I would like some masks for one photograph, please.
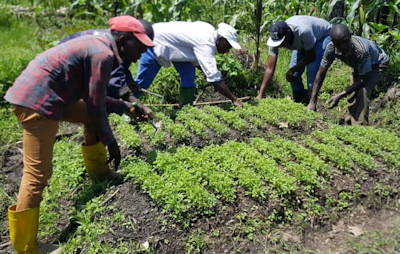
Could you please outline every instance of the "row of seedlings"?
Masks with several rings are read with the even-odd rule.
[[[330,162],[333,166],[338,168],[346,172],[353,172],[356,165],[361,168],[367,170],[372,170],[376,168],[376,163],[373,157],[368,154],[360,152],[355,148],[351,146],[346,145],[343,141],[339,140],[336,136],[332,135],[326,131],[318,131],[318,130],[311,133],[311,135],[305,138],[304,143],[309,147],[317,152],[321,157]]]
[[[314,192],[315,188],[320,188],[324,182],[324,177],[329,173],[329,169],[324,161],[320,160],[312,151],[300,145],[280,137],[271,135],[272,141],[267,141],[261,138],[252,138],[252,145],[265,155],[277,161],[280,165],[284,166],[285,170],[295,177],[307,192],[311,193]]]
[[[220,122],[219,122],[218,118],[213,115],[205,113],[205,112],[195,107],[184,107],[183,109],[184,113],[188,114],[195,117],[197,119],[201,122],[205,124],[210,129],[217,134],[217,135],[220,139],[225,133],[226,135],[229,131],[229,128],[224,124]]]
[[[122,117],[117,115],[118,114],[111,114],[109,117],[110,124],[114,125],[116,130],[119,135],[119,139],[123,142],[123,144],[130,148],[139,150],[140,149],[141,149],[142,142],[142,138],[140,136],[136,131],[134,126],[129,123],[129,119],[128,121],[125,120],[123,116]]]
[[[240,115],[237,110],[228,111],[221,109],[223,108],[212,106],[206,106],[202,109],[207,113],[213,115],[218,118],[220,119],[229,126],[229,127],[242,133],[246,133],[248,130],[248,125],[247,123]]]
[[[361,152],[370,154],[379,158],[387,164],[396,168],[400,167],[400,139],[394,134],[390,132],[385,130],[361,126],[334,126],[324,131],[326,131],[328,135],[333,135],[347,143],[357,148]]]
[[[179,110],[176,114],[176,119],[174,120],[178,121],[186,126],[192,132],[196,135],[205,140],[208,136],[208,131],[207,127],[204,123],[197,120],[196,119],[195,115],[188,113],[190,106],[186,106]]]
[[[245,104],[245,108],[241,110],[241,116],[247,119],[251,122],[256,126],[263,128],[266,124],[277,126],[282,122],[288,123],[288,125],[292,127],[299,127],[301,122],[305,122],[309,126],[316,120],[320,119],[321,115],[313,111],[308,110],[302,105],[291,101],[286,99],[279,99],[267,100],[259,100],[256,105],[249,104]],[[256,120],[261,118],[264,123],[263,125],[260,120]]]
[[[153,165],[138,160],[134,160],[124,168],[130,178],[141,185],[141,187],[155,202],[166,210],[170,212],[171,216],[176,219],[177,222],[182,224],[187,228],[190,224],[191,220],[200,214],[208,214],[212,212],[216,200],[215,196],[207,191],[203,186],[199,184],[197,179],[188,168],[192,167],[188,164],[184,164],[171,153],[159,153]],[[185,148],[178,148],[178,150]],[[188,154],[190,157],[192,154]]]
[[[183,124],[174,122],[170,117],[161,112],[158,112],[156,117],[162,121],[162,129],[166,132],[168,137],[178,143],[185,143],[189,141],[191,137],[191,134]]]

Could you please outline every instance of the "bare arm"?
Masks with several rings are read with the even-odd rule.
[[[264,74],[263,81],[262,81],[259,93],[256,98],[257,99],[262,99],[268,84],[271,81],[275,71],[277,59],[277,55],[269,55],[268,60],[268,64]]]
[[[315,111],[316,109],[317,97],[318,99],[319,92],[322,86],[325,79],[326,75],[328,69],[324,67],[320,66],[314,82],[311,96],[310,101],[307,107],[308,109],[313,110]]]
[[[288,82],[292,82],[293,74],[294,72],[298,71],[303,68],[310,63],[314,61],[315,61],[316,57],[315,47],[313,47],[313,48],[307,51],[305,51],[305,56],[294,66],[287,71],[286,75],[286,79]]]
[[[315,61],[316,57],[315,47],[313,47],[313,48],[307,51],[305,51],[305,55],[298,63],[298,64],[291,68],[293,72],[295,72],[301,69],[310,63],[314,61]]]
[[[236,96],[231,92],[223,80],[213,83],[213,85],[216,91],[217,91],[226,97],[230,99],[235,107],[241,107],[243,106]]]
[[[331,109],[337,106],[339,101],[344,97],[353,92],[359,90],[363,85],[364,87],[363,76],[357,76],[353,75],[353,83],[344,91],[336,95],[335,95],[328,101],[329,105],[329,106],[326,108]]]
[[[354,75],[354,73],[352,77],[353,79],[353,83],[345,90],[346,94],[349,94],[353,92],[358,90],[359,89],[364,86],[364,82],[365,76]]]

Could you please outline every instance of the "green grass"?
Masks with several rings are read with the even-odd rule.
[[[52,235],[58,231],[54,224],[59,220],[61,215],[60,211],[69,208],[64,206],[73,204],[74,197],[71,193],[77,186],[83,182],[85,176],[83,164],[83,159],[80,146],[74,142],[68,141],[62,141],[55,144],[53,156],[53,173],[48,185],[43,194],[43,200],[41,204],[40,221],[40,232],[41,236]],[[65,202],[62,206],[59,202],[61,199]]]
[[[97,254],[98,253],[131,253],[132,250],[140,251],[144,251],[152,254],[151,249],[147,250],[139,243],[134,241],[121,242],[119,247],[115,247],[111,244],[98,241],[98,238],[104,235],[112,232],[110,226],[111,225],[118,224],[124,226],[129,219],[119,213],[115,207],[101,205],[102,200],[106,196],[102,195],[89,200],[83,207],[83,209],[74,211],[74,215],[70,218],[80,225],[63,246],[63,253],[74,253],[78,247],[80,249],[85,253]],[[114,216],[101,216],[106,211],[114,214]]]
[[[0,53],[0,107],[5,104],[3,97],[6,91],[13,83],[15,79],[19,76],[22,71],[35,56],[37,54],[41,51],[35,40],[36,32],[36,28],[29,27],[28,21],[16,19],[14,16],[10,15],[1,9],[0,14],[0,37],[0,45],[2,45],[2,49]]]
[[[3,149],[8,149],[9,146],[13,145],[18,141],[22,139],[22,131],[23,133],[22,127],[18,121],[16,116],[11,112],[9,110],[9,106],[5,106],[1,107],[0,105],[0,119],[4,119],[0,122],[1,133],[0,131],[0,151],[5,150]]]
[[[356,184],[345,190],[335,189],[332,169],[339,168],[343,176],[354,177],[356,170],[373,171],[380,165],[383,172],[398,168],[400,159],[400,137],[387,129],[397,133],[399,104],[388,105],[375,119],[386,129],[332,126],[324,131],[314,124],[322,120],[336,122],[347,111],[344,99],[338,108],[324,115],[309,111],[303,106],[284,99],[267,99],[257,103],[245,103],[245,109],[236,109],[207,106],[202,109],[186,108],[179,112],[176,122],[166,114],[156,114],[164,122],[157,134],[148,123],[140,123],[138,127],[131,125],[118,116],[110,115],[110,120],[122,142],[130,148],[140,149],[146,139],[157,149],[153,151],[154,159],[146,153],[139,158],[125,157],[122,168],[128,174],[127,181],[133,181],[168,215],[182,227],[191,230],[192,222],[206,218],[212,219],[224,212],[227,206],[234,207],[243,197],[256,205],[248,210],[241,210],[231,216],[235,224],[230,234],[236,241],[257,240],[260,235],[266,235],[271,228],[293,223],[301,223],[333,217],[340,211],[350,211],[359,197],[360,185]],[[59,234],[57,224],[63,215],[78,227],[67,236],[64,251],[69,254],[78,251],[86,253],[132,253],[132,250],[142,253],[154,253],[155,250],[145,248],[138,242],[121,240],[118,247],[101,241],[101,236],[112,233],[112,225],[131,227],[130,219],[122,215],[114,206],[101,205],[105,198],[116,187],[104,186],[92,186],[87,183],[79,144],[68,139],[55,143],[53,164],[54,173],[45,191],[41,211],[40,238]],[[34,56],[50,46],[52,41],[70,33],[97,26],[88,21],[73,25],[67,22],[59,31],[43,31],[33,22],[5,15],[0,10],[0,42],[2,49],[0,56],[0,90],[1,96]],[[397,249],[398,232],[393,230],[391,238],[377,232],[353,239],[352,246],[358,253],[390,253]],[[4,149],[22,138],[22,129],[16,118],[8,109],[8,105],[2,99],[0,111],[0,142]],[[350,80],[350,69],[336,62],[329,71],[320,96],[320,101],[323,105],[332,95],[346,88]],[[220,138],[231,129],[247,134],[252,127],[252,139],[246,137],[240,142],[222,140],[219,144],[196,148],[185,146],[174,148],[176,144],[190,141],[193,134],[208,139],[208,130],[213,129]],[[215,236],[220,234],[217,229],[212,231],[192,230],[185,240],[187,252],[200,252],[209,247],[211,234]],[[274,81],[283,89],[283,96],[291,94],[290,84],[284,81],[290,58],[290,51],[281,49]],[[287,122],[292,130],[298,127],[318,128],[303,138],[296,132],[291,136],[284,137],[264,134],[268,125],[279,126],[280,122]],[[370,191],[382,200],[397,193],[397,189],[383,181],[377,181]],[[176,80],[176,73],[168,71],[156,81],[164,84],[159,91],[167,91]],[[5,207],[15,201],[15,196],[8,196],[0,186],[1,207]],[[262,216],[251,216],[252,208],[263,210]],[[262,60],[266,62],[267,48],[262,46]],[[179,87],[176,83],[177,90],[167,92],[173,99]],[[78,186],[82,190],[72,194]],[[268,235],[273,242],[275,235]],[[29,5],[29,0],[20,3]],[[264,205],[272,205],[267,210]],[[103,216],[106,212],[113,216]],[[135,64],[131,69],[135,73]],[[164,146],[168,142],[176,143]]]
[[[393,99],[385,103],[384,108],[382,108],[377,112],[373,114],[370,117],[371,121],[370,119],[371,124],[387,129],[396,133],[399,135],[400,133],[400,129],[397,127],[400,126],[400,101],[398,97],[397,99]],[[399,88],[398,84],[396,87]]]
[[[31,7],[32,5],[32,1],[30,0],[0,0],[0,4],[6,4],[15,5]]]

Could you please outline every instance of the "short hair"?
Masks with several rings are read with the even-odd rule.
[[[150,39],[153,40],[154,40],[154,31],[151,23],[146,20],[140,19],[139,20],[143,26],[145,31],[145,32]]]
[[[117,37],[117,38],[121,36],[125,36],[130,39],[130,38],[135,37],[133,33],[131,32],[127,32],[115,31],[111,31],[112,36]]]
[[[351,37],[350,36],[350,32],[347,26],[343,24],[335,24],[337,25],[333,25],[331,29],[331,38],[338,39],[342,39]]]

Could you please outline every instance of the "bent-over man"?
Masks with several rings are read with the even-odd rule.
[[[157,23],[153,25],[155,35],[154,40],[156,46],[146,51],[139,60],[139,69],[135,80],[141,88],[147,89],[153,81],[161,67],[170,67],[172,63],[179,74],[181,78],[180,91],[180,106],[193,103],[196,85],[195,84],[195,76],[196,66],[199,66],[206,76],[207,82],[211,83],[217,91],[231,100],[234,106],[243,106],[236,96],[232,94],[222,79],[221,73],[218,69],[215,57],[216,52],[221,53],[228,53],[231,48],[241,49],[237,39],[237,33],[234,28],[224,23],[220,23],[216,31],[212,25],[200,21],[192,22],[172,21],[174,22]]]
[[[387,68],[389,64],[389,58],[383,50],[372,41],[358,36],[351,36],[347,26],[340,24],[332,27],[331,35],[332,41],[328,45],[321,63],[314,85],[310,101],[307,107],[312,110],[316,110],[317,97],[324,81],[328,69],[331,65],[335,58],[340,59],[349,66],[353,68],[352,79],[351,85],[344,91],[332,97],[329,101],[328,109],[334,108],[342,98],[347,97],[349,114],[344,121],[348,124],[355,125],[364,125],[368,124],[370,96],[373,88],[382,78],[384,72]]]
[[[268,62],[261,85],[259,93],[255,99],[262,99],[268,84],[270,83],[273,77],[278,59],[279,48],[286,48],[293,50],[292,53],[289,69],[286,74],[286,80],[291,83],[294,102],[308,103],[309,93],[312,89],[313,84],[325,49],[330,40],[330,33],[331,25],[326,21],[319,18],[308,16],[294,16],[284,21],[277,21],[271,25],[269,32],[270,36],[267,43],[269,47],[269,53]],[[301,77],[307,66],[307,86],[308,90],[305,89]]]
[[[27,67],[8,90],[4,98],[12,104],[12,110],[22,124],[23,130],[23,174],[19,190],[17,204],[8,208],[10,238],[13,248],[19,253],[48,253],[54,246],[43,244],[37,244],[36,236],[38,231],[39,211],[43,191],[52,174],[52,160],[54,144],[59,122],[64,121],[84,124],[84,142],[82,149],[86,170],[92,181],[114,180],[120,176],[111,170],[107,163],[114,160],[115,171],[121,162],[120,150],[108,122],[107,107],[113,108],[117,112],[131,112],[132,117],[138,117],[133,110],[132,104],[111,98],[106,95],[111,72],[124,60],[137,61],[143,52],[154,45],[151,39],[147,36],[141,23],[135,18],[128,16],[119,16],[109,20],[111,33],[106,36],[84,36],[56,46],[42,53],[29,63]],[[108,150],[109,158],[107,159],[106,146]]]

